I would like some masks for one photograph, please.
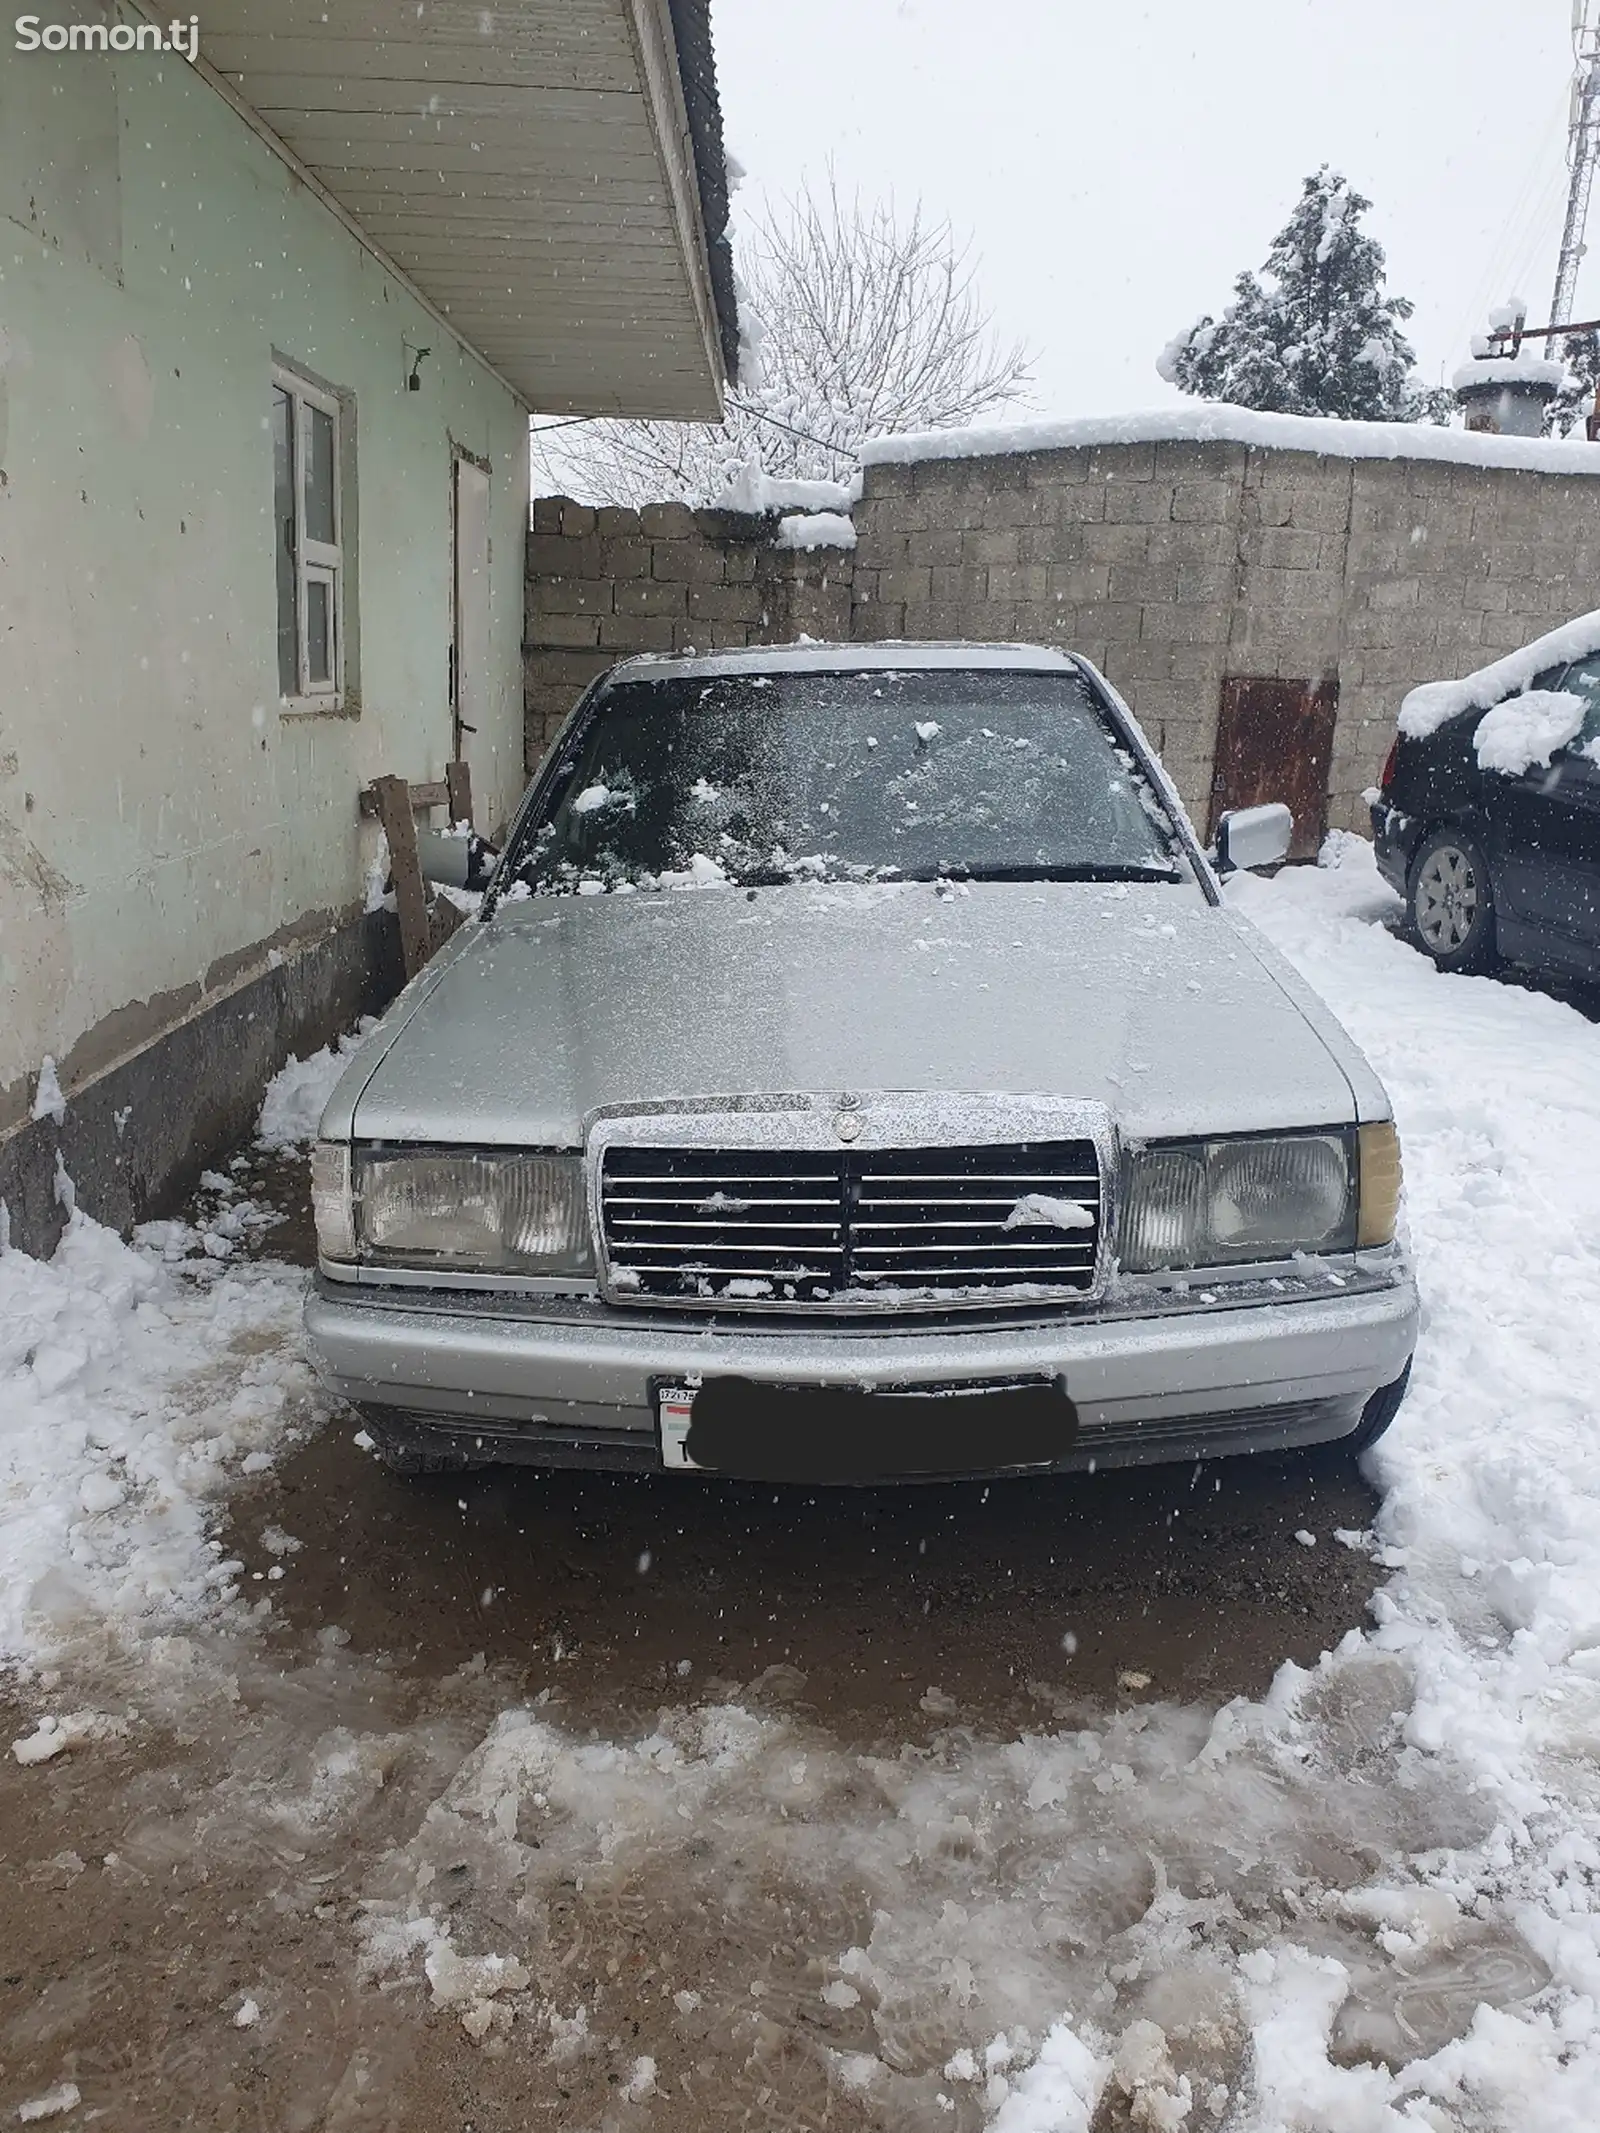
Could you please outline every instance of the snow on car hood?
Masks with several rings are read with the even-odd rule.
[[[700,1095],[843,1089],[1047,1093],[1105,1102],[1125,1133],[1137,1137],[1327,1124],[1388,1113],[1382,1092],[1351,1041],[1249,923],[1189,885],[1025,884],[977,884],[941,894],[932,884],[827,885],[531,900],[503,907],[490,924],[469,929],[430,988],[419,988],[377,1040],[370,1078],[353,1067],[323,1124],[326,1133],[352,1130],[362,1139],[578,1146],[586,1116],[599,1107]]]

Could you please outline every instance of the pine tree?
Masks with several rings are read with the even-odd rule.
[[[1384,250],[1359,225],[1372,204],[1325,165],[1306,180],[1296,210],[1273,242],[1259,278],[1247,270],[1234,283],[1234,300],[1217,320],[1208,315],[1168,344],[1157,364],[1162,376],[1188,393],[1264,411],[1381,421],[1446,420],[1453,404],[1450,394],[1426,390],[1416,375],[1414,353],[1400,329],[1415,308],[1407,298],[1384,295]]]
[[[1560,351],[1568,373],[1565,382],[1545,412],[1544,429],[1547,435],[1584,437],[1588,420],[1596,404],[1596,392],[1600,385],[1600,333],[1587,332],[1565,336]]]

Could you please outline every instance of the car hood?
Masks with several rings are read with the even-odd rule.
[[[337,1089],[322,1130],[367,1139],[577,1147],[596,1108],[694,1096],[852,1090],[1042,1093],[1104,1102],[1126,1136],[1148,1137],[1331,1124],[1387,1113],[1381,1089],[1345,1033],[1246,920],[1189,885],[1028,884],[792,885],[749,893],[730,888],[523,901],[502,906],[490,923],[469,926],[401,1000]]]

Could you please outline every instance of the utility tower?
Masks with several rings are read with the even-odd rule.
[[[1550,315],[1552,325],[1564,324],[1570,317],[1579,266],[1585,251],[1584,237],[1591,190],[1600,153],[1600,0],[1572,0],[1572,36],[1574,60],[1570,113],[1568,157],[1570,172],[1569,194]],[[1546,340],[1546,357],[1557,356],[1557,335],[1552,333]]]

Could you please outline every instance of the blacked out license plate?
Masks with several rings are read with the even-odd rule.
[[[870,1391],[855,1387],[766,1385],[738,1376],[707,1377],[697,1386],[659,1381],[654,1388],[662,1466],[672,1469],[709,1471],[745,1479],[824,1483],[986,1473],[1051,1466],[1067,1455],[1077,1434],[1077,1412],[1061,1377]]]

